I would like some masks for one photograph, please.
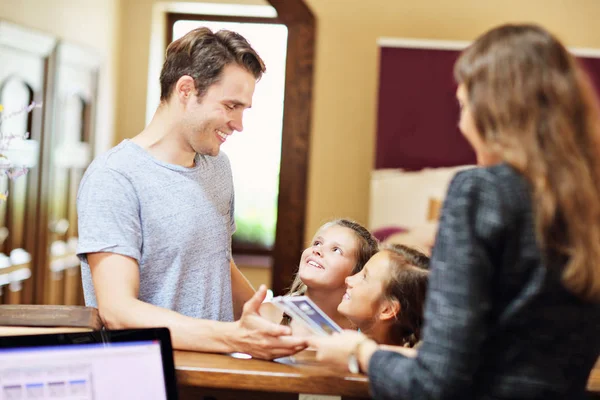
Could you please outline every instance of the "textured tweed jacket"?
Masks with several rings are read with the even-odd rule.
[[[443,207],[439,230],[432,256],[429,292],[425,308],[425,324],[422,343],[416,359],[409,359],[395,353],[377,350],[369,364],[371,391],[375,399],[566,399],[573,400],[586,398],[585,389],[588,375],[600,353],[600,305],[583,302],[565,290],[559,279],[566,260],[544,258],[536,242],[530,189],[526,180],[507,164],[473,169],[458,174],[452,181]],[[600,260],[588,260],[600,268]]]

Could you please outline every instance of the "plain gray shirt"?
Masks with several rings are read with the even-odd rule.
[[[176,311],[188,316],[212,320],[233,321],[233,313],[230,266],[231,254],[231,237],[235,229],[233,214],[234,195],[231,168],[227,156],[222,152],[216,157],[196,155],[194,167],[188,168],[159,161],[133,142],[126,140],[93,161],[81,181],[77,201],[79,240],[77,253],[82,263],[82,278],[86,305],[98,307],[87,258],[87,253],[108,252],[130,257],[138,261],[140,277],[139,300]]]

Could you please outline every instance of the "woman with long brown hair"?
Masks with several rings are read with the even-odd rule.
[[[430,281],[426,303],[422,345],[416,352],[407,350],[383,351],[373,342],[357,333],[346,332],[336,337],[312,340],[311,346],[318,348],[318,358],[335,365],[357,365],[369,375],[372,394],[379,399],[584,399],[588,375],[600,353],[600,158],[598,142],[600,138],[600,116],[594,91],[583,69],[556,38],[544,29],[534,25],[505,25],[488,31],[462,53],[454,68],[461,111],[459,127],[476,152],[481,167],[459,173],[451,183],[442,211],[439,229],[432,255]]]

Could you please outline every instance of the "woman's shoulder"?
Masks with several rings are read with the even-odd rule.
[[[472,185],[483,185],[491,183],[491,184],[500,185],[507,182],[513,183],[518,182],[526,183],[525,177],[513,167],[505,162],[491,166],[470,168],[457,172],[452,181],[452,183],[468,183]]]
[[[481,201],[496,202],[500,201],[521,203],[530,201],[530,187],[525,177],[513,167],[506,163],[501,163],[493,166],[473,168],[457,173],[451,182],[448,191],[449,197],[463,197],[476,198],[478,202]]]
[[[494,166],[470,169],[457,174],[451,182],[444,204],[442,219],[446,213],[448,218],[456,223],[461,224],[468,220],[479,230],[493,236],[518,223],[523,216],[530,215],[532,210],[532,204],[528,182],[519,172],[507,164],[499,164]]]

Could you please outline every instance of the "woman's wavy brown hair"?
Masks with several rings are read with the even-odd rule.
[[[564,257],[567,261],[562,274],[562,281],[566,288],[579,297],[588,301],[600,301],[600,162],[598,141],[600,134],[600,116],[597,99],[587,74],[561,43],[543,28],[533,25],[503,25],[484,34],[462,53],[455,65],[454,74],[458,83],[464,85],[477,129],[490,150],[523,174],[531,184],[534,208],[537,239],[547,258]]]

